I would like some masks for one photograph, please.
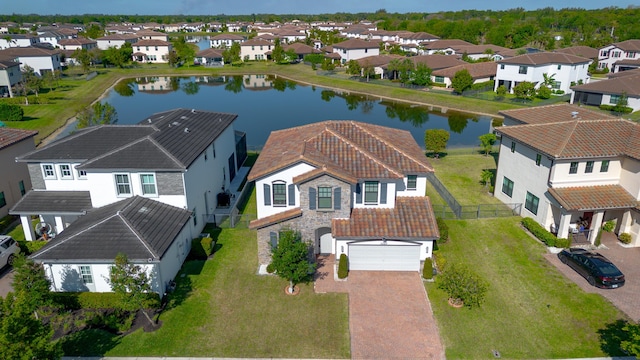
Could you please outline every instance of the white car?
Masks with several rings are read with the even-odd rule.
[[[20,251],[18,244],[14,239],[9,236],[4,235],[0,235],[0,268],[4,268],[7,265],[13,265],[15,257]]]

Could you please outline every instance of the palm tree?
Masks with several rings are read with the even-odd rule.
[[[555,73],[550,75],[547,73],[543,73],[543,85],[551,89],[555,84],[555,80],[554,76],[556,75]]]

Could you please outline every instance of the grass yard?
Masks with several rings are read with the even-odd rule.
[[[140,330],[124,337],[114,336],[99,330],[78,333],[63,340],[65,355],[151,356],[210,357],[315,358],[350,358],[350,344],[348,320],[348,302],[346,294],[315,294],[312,284],[302,286],[299,296],[288,296],[283,292],[287,282],[275,276],[257,276],[257,248],[255,231],[244,229],[223,229],[218,239],[218,248],[213,258],[207,261],[191,261],[186,263],[176,279],[177,287],[169,304],[170,309],[161,315],[162,327],[155,332],[147,333]],[[255,205],[255,191],[249,203]]]
[[[466,308],[458,309],[448,306],[445,293],[437,288],[437,283],[425,283],[446,350],[446,358],[451,359],[468,359],[493,358],[492,350],[498,350],[503,358],[569,358],[610,356],[623,355],[604,353],[598,331],[625,316],[598,294],[587,294],[561,274],[543,258],[544,247],[526,234],[519,226],[520,217],[494,219],[449,221],[450,241],[439,246],[439,251],[446,259],[447,263],[464,263],[491,284],[483,307],[470,310]]]

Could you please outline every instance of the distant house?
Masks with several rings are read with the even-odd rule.
[[[229,48],[235,43],[241,43],[246,40],[243,36],[232,34],[220,34],[210,38],[210,47],[215,48]]]
[[[7,216],[11,208],[31,189],[31,181],[29,177],[29,173],[26,164],[15,163],[15,158],[20,155],[35,149],[34,136],[39,132],[4,127],[0,127],[0,169],[2,169],[2,176],[0,176],[0,218]]]
[[[572,92],[571,86],[580,83],[588,83],[590,79],[588,71],[589,65],[593,60],[569,54],[545,52],[537,52],[503,59],[497,62],[496,80],[494,90],[503,85],[507,88],[508,92],[512,93],[514,87],[520,83],[525,81],[533,83],[536,89],[543,83],[545,74],[553,78],[555,83],[551,87],[556,90],[561,90],[568,94]]]
[[[504,59],[511,50],[507,48],[491,44],[485,44],[481,45],[455,45],[451,47],[454,49],[456,55],[461,56],[465,55],[469,58],[473,60],[488,59],[491,61],[496,61]]]
[[[597,60],[598,58],[599,50],[588,46],[574,46],[570,47],[564,48],[554,50],[555,52],[569,54],[581,57]]]
[[[172,50],[172,45],[170,42],[159,40],[138,40],[133,46],[133,60],[138,62],[161,63],[167,63],[169,54]]]
[[[27,66],[31,67],[37,75],[42,75],[48,71],[60,71],[62,67],[61,64],[61,53],[59,49],[47,49],[39,47],[19,47],[0,50],[0,60],[5,59],[21,63],[19,68],[23,69]]]
[[[333,52],[339,55],[342,63],[346,63],[351,60],[357,60],[366,57],[379,55],[379,51],[380,43],[375,41],[367,41],[359,39],[350,39],[333,45]]]
[[[626,76],[618,76],[608,79],[581,85],[572,86],[573,93],[571,99],[571,103],[600,106],[601,105],[616,105],[623,95],[627,96],[627,106],[636,111],[640,111],[640,73],[635,71]],[[624,75],[623,71],[620,75]]]
[[[598,69],[608,68],[610,72],[617,72],[640,67],[640,39],[633,39],[620,42],[610,44],[610,45],[600,48],[598,58]]]
[[[205,66],[224,66],[223,50],[219,49],[209,48],[198,52],[194,60],[197,64]]]
[[[374,73],[377,77],[382,78],[388,77],[388,66],[391,61],[396,60],[402,60],[407,57],[400,55],[389,54],[391,55],[382,55],[370,56],[362,58],[356,60],[362,69],[373,68]]]
[[[168,41],[168,35],[162,32],[152,30],[142,29],[144,30],[140,30],[135,33],[139,38],[141,40],[153,40]]]
[[[17,34],[9,34],[0,38],[0,50],[5,49],[19,47],[30,47],[36,45],[40,40],[36,37],[31,35]]]
[[[435,41],[430,41],[424,42],[420,44],[421,53],[429,55],[437,53],[441,53],[445,55],[450,55],[459,54],[456,52],[456,48],[473,45],[473,44],[462,40],[456,39],[440,39]]]
[[[80,50],[90,50],[97,47],[97,42],[93,40],[81,37],[70,39],[62,39],[58,41],[58,46],[64,50],[73,50],[71,51]]]
[[[425,65],[434,71],[437,70],[469,64],[465,62],[456,58],[457,57],[438,54],[431,55],[423,55],[413,56],[408,58],[413,62],[416,67],[419,64],[423,64]]]
[[[253,39],[242,42],[240,45],[241,50],[240,54],[242,61],[256,61],[267,60],[267,54],[265,53],[272,51],[274,43],[261,39]]]
[[[133,44],[137,42],[139,38],[137,35],[131,33],[127,34],[113,34],[98,38],[96,40],[98,48],[102,50],[106,50],[112,47],[119,48],[126,43]]]
[[[284,45],[283,48],[286,51],[291,51],[295,52],[299,60],[303,60],[306,55],[313,54],[321,54],[322,52],[318,50],[311,46],[297,42],[292,43]]]
[[[488,82],[494,80],[496,75],[496,65],[492,62],[481,62],[477,63],[468,63],[442,69],[439,69],[432,72],[432,82],[437,83],[444,84],[447,88],[451,87],[452,80],[457,72],[466,69],[474,80],[474,84]]]
[[[17,62],[6,60],[0,60],[0,97],[15,97],[14,86],[22,81],[22,74],[20,70],[20,64]]]

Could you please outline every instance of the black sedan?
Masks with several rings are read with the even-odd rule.
[[[592,252],[579,248],[563,249],[557,256],[563,263],[568,265],[581,275],[588,281],[590,285],[600,288],[604,288],[611,289],[623,286],[625,282],[625,278],[623,274],[614,264],[601,254]]]

